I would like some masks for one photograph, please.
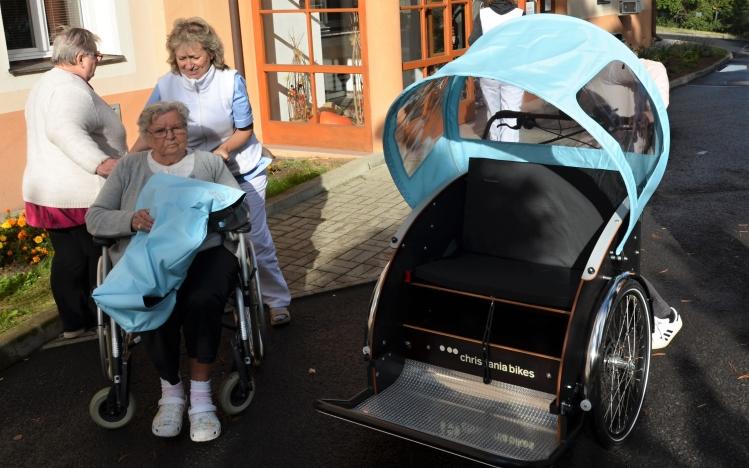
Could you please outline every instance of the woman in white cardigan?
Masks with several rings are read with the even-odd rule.
[[[83,28],[66,28],[56,35],[53,45],[52,62],[55,66],[43,75],[30,91],[25,108],[27,135],[27,160],[23,178],[23,192],[27,222],[33,226],[47,229],[55,252],[51,268],[51,288],[63,326],[63,338],[74,338],[81,335],[87,327],[95,324],[95,309],[89,294],[95,282],[98,253],[85,227],[85,214],[117,161],[127,151],[125,130],[114,110],[96,94],[89,84],[102,57],[97,48],[98,37]]]

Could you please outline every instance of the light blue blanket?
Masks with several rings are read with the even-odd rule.
[[[103,283],[94,290],[93,297],[100,308],[128,332],[140,332],[156,329],[166,321],[175,306],[177,291],[184,280],[189,267],[207,235],[207,222],[209,214],[228,207],[244,197],[245,193],[235,188],[204,181],[162,174],[153,175],[143,188],[137,200],[136,209],[148,208],[155,222],[149,233],[139,232],[134,236],[121,259],[109,273]]]

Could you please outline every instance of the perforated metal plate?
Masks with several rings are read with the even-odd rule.
[[[549,413],[549,405],[555,396],[541,392],[499,382],[484,384],[479,377],[407,359],[403,371],[396,382],[380,393],[369,398],[358,405],[354,410],[372,417],[474,448],[499,456],[524,461],[546,460],[557,447],[557,416]]]

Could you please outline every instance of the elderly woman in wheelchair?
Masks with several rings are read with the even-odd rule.
[[[196,245],[194,256],[179,287],[175,288],[176,303],[166,313],[163,324],[140,335],[160,377],[162,394],[152,425],[152,432],[158,437],[175,437],[181,432],[185,409],[189,416],[191,440],[198,442],[213,440],[220,435],[221,426],[212,397],[210,375],[218,350],[222,326],[222,317],[227,301],[233,297],[238,276],[247,279],[247,266],[237,261],[237,236],[215,232],[203,232],[204,240]],[[107,180],[86,218],[88,230],[96,237],[118,240],[107,250],[113,264],[133,252],[124,252],[129,243],[132,250],[139,238],[151,238],[161,220],[160,213],[148,208],[137,209],[139,197],[149,180],[167,174],[174,176],[211,182],[238,189],[237,183],[221,159],[210,153],[199,151],[187,153],[187,132],[188,110],[183,104],[176,102],[161,102],[145,108],[138,119],[139,132],[152,149],[127,156]],[[129,421],[133,411],[127,388],[117,384],[127,380],[128,372],[120,368],[128,365],[127,357],[116,365],[110,362],[106,366],[114,384],[112,389],[103,389],[91,402],[91,413],[97,423],[108,428],[120,427]],[[179,372],[181,333],[185,339],[190,377],[189,400]],[[104,337],[107,343],[115,342],[114,353],[106,352],[108,361],[115,361],[119,349],[132,342],[128,332],[119,344],[117,334],[108,329]],[[239,409],[243,410],[254,392],[245,377]],[[237,401],[236,378],[226,397]],[[182,232],[175,231],[166,235],[167,243],[171,234],[177,243]],[[158,247],[169,251],[172,245]],[[113,321],[111,328],[118,329]]]

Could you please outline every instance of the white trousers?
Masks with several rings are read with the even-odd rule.
[[[249,182],[243,180],[240,184],[240,188],[247,193],[245,200],[250,210],[251,228],[248,238],[253,244],[257,259],[260,284],[264,303],[270,308],[287,307],[290,303],[291,299],[288,287],[282,273],[277,259],[275,247],[267,223],[265,205],[265,195],[267,183],[267,173],[264,172],[254,178]]]
[[[491,79],[481,78],[479,84],[486,105],[487,113],[487,122],[497,112],[501,110],[506,110],[519,111],[521,107],[524,91],[520,88]],[[512,129],[506,126],[499,126],[503,123],[506,125],[516,125],[517,119],[497,119],[493,123],[488,136],[490,140],[498,141],[519,142],[519,130]]]

